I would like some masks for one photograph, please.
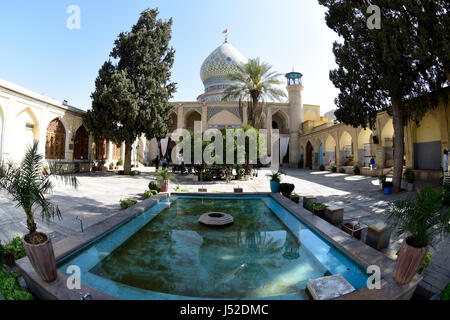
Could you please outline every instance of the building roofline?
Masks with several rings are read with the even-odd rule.
[[[63,105],[63,102],[57,100],[43,95],[30,90],[0,78],[0,86],[8,90],[27,97],[35,100],[40,101],[59,108],[77,113],[83,114],[87,112],[83,110],[69,105]]]

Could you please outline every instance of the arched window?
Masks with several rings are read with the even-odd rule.
[[[46,140],[46,147],[45,151],[46,159],[58,159],[60,160],[65,159],[65,150],[66,132],[63,123],[58,119],[54,119],[49,125],[47,129]]]
[[[89,152],[89,136],[87,131],[85,127],[81,126],[76,132],[74,138],[74,160],[88,160]]]

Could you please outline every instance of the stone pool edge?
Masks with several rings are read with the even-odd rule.
[[[396,262],[380,252],[360,241],[352,237],[340,229],[313,214],[299,205],[279,194],[270,193],[269,196],[290,212],[308,226],[317,232],[344,253],[366,268],[372,265],[376,265],[380,267],[381,273],[381,289],[377,289],[371,290],[367,288],[362,289],[336,299],[337,300],[409,300],[413,294],[422,277],[417,274],[409,284],[401,285],[395,282],[394,278],[396,267]]]
[[[358,240],[354,239],[346,233],[322,219],[313,215],[301,206],[278,194],[264,192],[234,193],[191,193],[173,192],[171,193],[161,193],[149,199],[140,202],[134,206],[123,211],[118,210],[114,215],[86,229],[84,233],[76,237],[68,237],[54,244],[55,257],[58,262],[86,246],[93,241],[104,236],[128,222],[160,201],[173,195],[196,196],[269,196],[301,221],[310,227],[358,263],[365,267],[372,265],[379,265],[382,273],[381,290],[370,290],[366,288],[341,297],[336,300],[409,300],[413,294],[422,277],[416,275],[411,283],[406,285],[399,285],[394,281],[395,267],[395,262],[376,250]],[[42,299],[55,300],[79,300],[89,292],[94,300],[121,300],[102,292],[81,284],[81,290],[69,290],[66,285],[68,276],[58,271],[58,279],[54,282],[49,284],[41,280],[31,265],[30,260],[26,257],[16,262],[18,271],[24,278],[28,286],[36,296]]]

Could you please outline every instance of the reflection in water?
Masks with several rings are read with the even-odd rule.
[[[154,291],[193,297],[224,298],[256,298],[293,293],[304,289],[306,280],[323,276],[326,270],[298,241],[266,206],[262,200],[238,199],[234,200],[224,199],[178,199],[171,207],[164,210],[152,221],[136,233],[93,268],[90,272],[111,280],[135,287]],[[235,220],[234,225],[221,229],[213,229],[199,224],[196,219],[205,212],[217,211],[218,207],[223,212],[231,214]]]

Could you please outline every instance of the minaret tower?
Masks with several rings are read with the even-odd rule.
[[[302,73],[292,71],[292,72],[286,74],[287,81],[287,85],[288,97],[290,108],[289,107],[290,124],[289,128],[290,128],[289,156],[290,168],[298,168],[300,157],[299,135],[300,135],[304,118],[304,111],[302,99],[302,93],[303,89],[302,82]]]

